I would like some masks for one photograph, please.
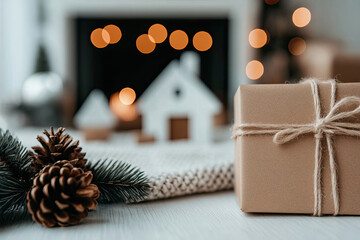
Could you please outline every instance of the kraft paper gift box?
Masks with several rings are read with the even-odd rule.
[[[242,135],[241,129],[236,131],[237,126],[247,124],[263,124],[311,126],[316,120],[314,100],[311,84],[301,84],[251,85],[241,85],[237,91],[234,99],[235,113],[234,131],[235,137],[235,190],[241,209],[245,212],[274,213],[321,214],[334,214],[334,200],[329,159],[329,152],[324,132],[322,132],[321,144],[320,191],[314,191],[318,183],[314,180],[316,139],[315,133],[310,131],[282,144],[274,144],[274,134],[256,134]],[[348,136],[341,134],[333,134],[331,136],[334,157],[336,164],[336,178],[339,209],[339,215],[360,215],[360,136]],[[336,103],[348,96],[360,97],[360,83],[337,83],[334,95]],[[326,116],[330,110],[332,87],[330,82],[317,84],[321,109],[321,117]],[[341,111],[353,110],[360,106],[353,101],[341,107]],[[359,123],[359,113],[348,118],[337,121],[349,123]],[[321,212],[315,213],[315,196],[320,193]]]

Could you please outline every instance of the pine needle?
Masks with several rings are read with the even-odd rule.
[[[13,137],[9,131],[3,132],[0,128],[0,217],[0,222],[15,220],[19,214],[22,218],[27,212],[26,203],[26,195],[31,186],[34,174],[31,169],[31,159],[26,148],[21,143],[17,138]]]
[[[29,156],[29,152],[26,147],[24,147],[21,143],[16,137],[12,136],[8,130],[4,133],[2,129],[0,129],[0,161],[6,163],[10,171],[16,176],[25,180],[30,180],[34,176],[34,172],[31,169],[31,157]]]
[[[99,203],[131,202],[135,202],[139,201],[144,200],[148,193],[150,187],[149,185],[149,181],[143,172],[139,168],[133,167],[129,164],[117,161],[111,160],[100,160],[94,163],[89,162],[87,167],[93,174],[93,178],[92,183],[96,184],[100,191],[100,198],[98,199]]]
[[[26,205],[27,200],[26,199],[26,195],[30,185],[27,183],[18,179],[8,170],[7,166],[3,163],[4,164],[0,164],[0,223],[7,223],[26,218],[27,213],[28,213]]]

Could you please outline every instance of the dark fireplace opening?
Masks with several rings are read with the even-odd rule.
[[[76,56],[77,99],[77,110],[92,90],[97,88],[102,90],[108,98],[114,93],[126,87],[134,88],[138,100],[145,90],[169,63],[174,59],[178,59],[183,51],[196,51],[200,56],[201,61],[200,68],[200,79],[207,85],[223,104],[226,110],[228,106],[228,50],[229,32],[228,28],[229,22],[227,18],[202,18],[200,19],[178,18],[88,18],[75,18]],[[166,27],[168,35],[166,40],[160,44],[156,44],[155,50],[148,54],[144,54],[139,51],[136,46],[136,41],[139,36],[148,32],[149,27],[157,23],[159,23]],[[104,48],[97,48],[90,42],[90,36],[93,30],[97,28],[103,28],[109,24],[113,24],[121,28],[122,36],[119,42],[115,44],[111,44]],[[202,52],[196,50],[192,42],[193,36],[200,31],[206,31],[212,36],[213,44],[209,50]],[[188,35],[189,41],[186,47],[182,50],[176,50],[169,45],[169,35],[176,30],[182,30]]]

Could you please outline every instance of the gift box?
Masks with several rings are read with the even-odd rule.
[[[336,83],[332,81],[321,82],[313,80],[308,80],[300,84],[252,85],[241,85],[237,91],[234,100],[235,112],[234,131],[236,160],[235,165],[235,191],[241,208],[244,212],[309,214],[320,215],[324,214],[359,215],[360,211],[360,117],[360,83]]]

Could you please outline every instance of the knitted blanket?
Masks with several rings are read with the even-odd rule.
[[[234,157],[234,148],[233,143],[229,140],[208,145],[198,145],[187,142],[177,142],[162,144],[137,144],[134,139],[134,133],[129,133],[113,134],[112,139],[106,142],[97,141],[89,142],[82,140],[82,136],[76,131],[68,131],[76,139],[80,139],[82,148],[87,154],[87,160],[92,161],[100,159],[113,159],[131,164],[142,169],[149,178],[151,187],[150,193],[145,200],[151,200],[168,198],[185,195],[231,189],[233,188],[233,181],[234,171],[233,167]],[[40,129],[27,129],[14,132],[28,146],[37,145],[35,137],[41,133]]]

